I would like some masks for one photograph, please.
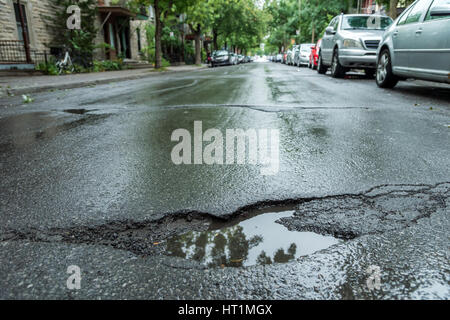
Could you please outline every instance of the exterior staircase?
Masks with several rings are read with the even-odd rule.
[[[139,61],[135,60],[125,59],[124,61],[124,65],[129,69],[142,69],[153,68],[153,65],[145,61]]]

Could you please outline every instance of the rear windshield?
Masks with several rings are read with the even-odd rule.
[[[301,49],[299,50],[304,51],[311,51],[313,46],[315,45],[313,44],[302,44],[301,47]]]
[[[217,51],[213,53],[213,56],[223,56],[228,55],[228,52],[223,50],[221,51]]]
[[[372,16],[347,16],[349,17],[344,17],[342,27],[343,30],[384,30],[390,25],[391,25],[393,21],[390,17]]]

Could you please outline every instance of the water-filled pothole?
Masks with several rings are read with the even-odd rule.
[[[166,241],[166,254],[190,260],[194,260],[208,267],[237,267],[278,263],[285,263],[327,248],[342,241],[330,236],[325,236],[311,232],[304,232],[290,231],[282,225],[275,222],[279,219],[292,216],[294,211],[279,212],[262,214],[236,224],[218,229],[200,232],[194,231],[172,237]]]

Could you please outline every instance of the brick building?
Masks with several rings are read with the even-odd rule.
[[[62,45],[58,40],[57,34],[60,27],[55,24],[56,12],[66,9],[56,6],[52,0],[20,0],[21,8],[19,8],[17,0],[0,0],[0,19],[1,23],[0,32],[0,69],[24,65],[26,60],[20,15],[20,9],[23,14],[25,28],[28,39],[32,62],[40,62],[43,58],[43,53],[53,53]],[[96,49],[95,58],[100,60],[107,59],[115,59],[120,54],[125,58],[132,60],[140,60],[140,52],[147,44],[145,29],[147,24],[152,22],[152,8],[145,8],[138,15],[128,11],[125,0],[98,0],[98,15],[95,23],[97,30],[95,44],[107,43],[111,46],[112,50]]]

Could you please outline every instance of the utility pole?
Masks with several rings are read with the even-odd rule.
[[[299,10],[299,35],[298,33],[299,38],[301,37],[301,14],[302,0],[298,0]],[[299,39],[299,43],[300,42],[302,41]]]
[[[24,43],[25,52],[26,56],[26,60],[28,64],[31,64],[32,63],[29,45],[29,41],[27,31],[25,27],[24,16],[23,9],[22,11],[22,6],[20,0],[17,0],[17,5],[18,5],[20,21],[22,30],[22,34]]]

